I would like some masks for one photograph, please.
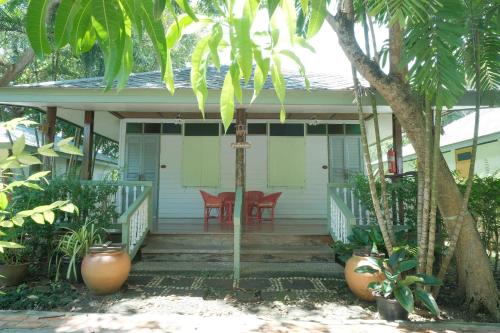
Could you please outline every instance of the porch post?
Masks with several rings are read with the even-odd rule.
[[[57,107],[50,106],[47,107],[45,127],[43,131],[45,135],[45,144],[53,143],[55,139],[55,134],[56,130],[55,128],[56,124],[57,112]],[[53,167],[52,169],[54,158],[44,156],[43,160],[43,164],[44,170],[51,170],[53,173]],[[51,177],[54,175],[52,174],[49,176]]]
[[[238,192],[241,192],[241,209],[239,213],[240,219],[234,219],[234,274],[233,278],[236,285],[240,277],[240,262],[241,240],[241,225],[245,223],[246,214],[245,213],[245,157],[245,149],[237,144],[245,143],[246,137],[246,109],[236,109],[236,145],[237,143],[236,154],[235,188],[238,200]]]
[[[403,167],[402,144],[402,128],[396,116],[392,113],[392,126],[393,144],[393,148],[395,152],[396,164],[396,172],[392,180],[394,182],[399,182],[399,175],[403,174]],[[397,203],[397,210],[399,218],[399,224],[402,225],[404,224],[404,205],[403,201],[398,197],[396,201]],[[393,214],[393,220],[396,220],[396,214]],[[395,194],[394,192],[393,198]]]
[[[80,175],[81,180],[88,180],[92,179],[92,163],[94,127],[94,111],[85,111],[84,118],[84,124],[83,135],[84,133],[83,142],[83,154]]]

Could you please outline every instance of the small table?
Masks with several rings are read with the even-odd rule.
[[[233,216],[235,201],[231,199],[225,199],[224,202],[224,209],[225,221],[228,223],[232,223],[233,221]]]

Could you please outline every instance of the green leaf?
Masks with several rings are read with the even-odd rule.
[[[439,316],[440,312],[439,308],[433,296],[422,288],[416,288],[415,293],[415,297],[416,295],[417,299],[421,300],[423,304],[427,307],[432,314],[437,317]]]
[[[67,145],[62,145],[58,146],[58,149],[62,152],[67,154],[74,155],[83,156],[83,155],[79,148],[69,144],[65,144]]]
[[[276,9],[279,4],[280,0],[267,0],[267,6],[269,18],[273,18],[272,17]]]
[[[26,15],[26,32],[31,45],[35,53],[39,58],[43,58],[47,54],[51,53],[51,48],[47,37],[46,24],[46,18],[50,0],[30,0]]]
[[[408,276],[406,276],[405,279],[402,280],[398,282],[398,284],[406,286],[410,286],[411,285],[418,282],[423,282],[423,278],[418,276],[410,275]]]
[[[41,155],[49,157],[56,157],[60,156],[52,149],[53,144],[52,143],[39,147],[37,150],[40,155]]]
[[[8,200],[7,196],[4,192],[0,192],[0,210],[5,210],[7,208],[8,204]]]
[[[185,14],[179,16],[178,20],[172,23],[168,29],[166,34],[167,46],[167,47],[171,49],[175,46],[182,36],[183,32],[184,29],[194,22],[192,18],[189,16]]]
[[[72,47],[72,50],[75,55],[79,55],[89,50],[94,45],[96,37],[94,29],[92,29],[92,18],[91,14],[92,8],[92,0],[83,0],[81,3],[81,8],[75,15],[73,19],[73,24],[70,35],[70,43]]]
[[[183,11],[191,17],[194,21],[198,21],[198,19],[195,14],[190,5],[188,0],[175,0],[176,2]]]
[[[214,65],[217,69],[220,69],[220,61],[218,52],[218,48],[223,36],[223,31],[221,26],[219,22],[213,26],[212,30],[212,34],[209,40],[208,44],[210,49],[210,53],[211,59]]]
[[[240,70],[237,64],[233,63],[230,67],[230,71],[233,83],[234,91],[234,95],[239,103],[241,104],[243,101],[243,96],[242,89],[240,83]]]
[[[55,216],[54,212],[50,210],[43,212],[43,216],[46,221],[51,224],[54,222]]]
[[[12,221],[8,220],[2,220],[4,221],[0,221],[0,227],[9,228],[13,227],[14,225]]]
[[[423,279],[422,284],[432,286],[437,286],[442,285],[442,281],[438,278],[430,275],[422,274],[417,274],[417,276],[422,278]]]
[[[75,205],[71,203],[69,203],[63,206],[59,207],[59,210],[66,212],[71,213],[75,212],[77,210]]]
[[[278,56],[274,55],[273,54],[272,59],[273,61],[271,67],[271,77],[273,85],[275,89],[275,92],[282,106],[284,105],[284,103],[286,92],[286,84],[283,76],[281,72],[281,62]]]
[[[239,67],[243,75],[246,84],[248,82],[251,76],[252,72],[252,63],[253,59],[252,48],[252,42],[250,37],[250,33],[251,23],[247,15],[243,15],[243,17],[238,19],[234,19],[235,36],[233,40],[235,42],[236,50],[237,50],[236,57]]]
[[[398,273],[404,272],[412,269],[416,267],[417,265],[417,261],[415,260],[405,260],[407,261],[403,261],[399,264],[397,272]]]
[[[16,215],[12,218],[12,222],[17,226],[22,226],[24,223],[24,218]]]
[[[79,2],[75,0],[62,0],[57,10],[55,20],[55,39],[57,48],[61,48],[69,42],[70,33],[72,26],[73,19],[76,14],[80,8]]]
[[[395,297],[400,304],[404,309],[410,313],[412,313],[414,309],[414,300],[413,295],[411,289],[406,286],[397,286],[393,291]]]
[[[161,19],[163,11],[164,11],[166,4],[166,0],[154,0],[154,15],[155,19]]]
[[[0,242],[0,247],[8,248],[19,249],[23,248],[23,246],[19,244],[13,242],[1,241]]]
[[[44,219],[43,214],[39,213],[34,213],[36,214],[31,215],[31,217],[36,223],[40,224],[44,224],[45,220]]]
[[[295,62],[299,68],[299,72],[304,79],[306,89],[309,90],[310,86],[310,84],[305,71],[305,67],[298,56],[296,54],[289,50],[283,50],[279,52],[286,56]]]
[[[175,91],[174,75],[173,70],[173,65],[172,63],[170,49],[168,49],[167,52],[167,60],[166,69],[164,77],[166,86],[168,91],[173,95]]]
[[[309,0],[300,0],[302,12],[303,12],[304,16],[307,16],[309,12]]]
[[[286,119],[286,112],[284,107],[282,106],[281,105],[280,112],[280,121],[281,123],[285,123]]]
[[[25,139],[24,135],[19,136],[14,142],[12,146],[12,151],[13,155],[17,156],[23,153],[25,148]]]
[[[9,156],[9,152],[8,149],[0,149],[0,163],[4,162]]]
[[[290,38],[290,41],[293,43],[296,30],[297,19],[294,1],[292,0],[282,0],[281,3],[287,24]]]
[[[221,92],[220,100],[221,114],[221,118],[226,132],[229,127],[233,119],[234,115],[234,91],[233,80],[231,76],[231,72],[229,70],[226,74]]]
[[[36,157],[32,155],[25,153],[17,156],[18,161],[22,164],[26,166],[41,164],[43,163]]]
[[[208,47],[208,43],[210,36],[206,36],[200,40],[195,47],[192,54],[191,65],[191,82],[193,91],[197,99],[199,109],[204,117],[205,104],[208,93],[206,84],[206,80],[207,60],[209,51]]]
[[[311,38],[316,35],[319,31],[326,17],[327,13],[327,0],[316,0],[311,2],[311,14],[307,34],[307,38]]]

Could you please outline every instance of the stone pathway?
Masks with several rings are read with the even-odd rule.
[[[101,333],[110,332],[213,332],[223,333],[254,332],[278,333],[285,332],[309,332],[384,333],[428,332],[439,333],[473,333],[500,332],[500,326],[492,324],[463,323],[457,322],[421,323],[391,323],[375,320],[354,320],[334,321],[327,318],[320,320],[312,320],[308,318],[286,319],[278,319],[247,313],[233,314],[229,316],[206,316],[202,314],[186,315],[181,315],[173,313],[150,313],[130,315],[111,314],[39,312],[33,311],[0,311],[0,332],[15,332],[19,333],[28,332],[44,333],[55,332],[61,333],[66,332],[97,332]]]

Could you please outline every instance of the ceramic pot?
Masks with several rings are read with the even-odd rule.
[[[91,247],[88,255],[84,259],[82,263],[82,275],[84,282],[91,292],[98,295],[110,294],[118,291],[127,279],[131,268],[131,260],[123,244],[113,244],[108,243]]]
[[[389,321],[404,320],[408,320],[408,312],[401,306],[397,300],[393,299],[387,299],[378,295],[376,298],[377,306],[378,311],[382,319]]]
[[[67,276],[67,272],[69,268],[70,264],[70,258],[66,256],[62,258],[61,262],[61,266],[60,273],[63,279],[67,279],[69,282],[76,283],[83,283],[83,280],[81,270],[82,259],[77,259],[75,263],[76,277],[75,275],[75,271],[71,270],[70,275],[68,280]]]
[[[344,269],[346,281],[348,285],[351,290],[356,296],[362,300],[367,301],[374,301],[375,297],[372,295],[372,291],[368,288],[368,284],[372,282],[380,282],[384,280],[384,276],[382,272],[378,272],[373,274],[367,273],[359,273],[355,272],[355,269],[362,266],[368,265],[374,268],[377,268],[368,259],[369,256],[358,253],[354,253],[352,257],[347,261]]]
[[[28,269],[28,263],[24,263],[20,264],[4,264],[0,265],[0,286],[16,286],[22,283],[25,279],[27,275]]]

